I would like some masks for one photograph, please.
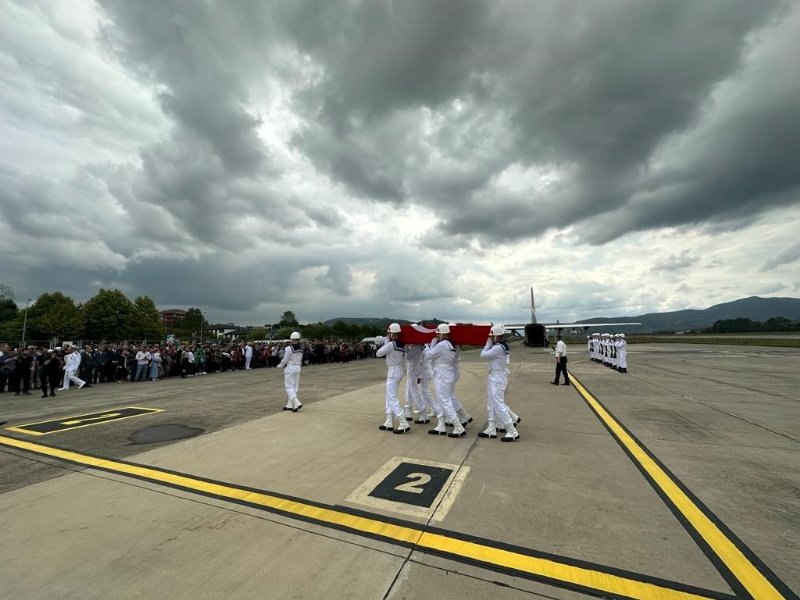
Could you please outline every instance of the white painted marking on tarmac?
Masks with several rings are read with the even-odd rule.
[[[373,508],[423,519],[441,522],[446,516],[453,504],[469,472],[469,467],[459,465],[436,462],[417,458],[399,457],[394,457],[382,466],[371,476],[347,497],[345,501]],[[422,465],[450,470],[451,473],[428,508],[369,495],[403,463]],[[425,484],[418,477],[394,487],[400,491],[404,491],[405,487]],[[414,489],[415,494],[421,489]]]

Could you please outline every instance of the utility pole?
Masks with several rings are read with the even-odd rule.
[[[26,344],[26,329],[28,309],[29,305],[33,300],[32,298],[28,298],[25,306],[23,326],[22,335],[21,347],[24,348]]]

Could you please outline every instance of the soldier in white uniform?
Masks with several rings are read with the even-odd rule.
[[[426,353],[428,345],[423,348],[421,360],[421,367],[419,372],[420,380],[419,388],[423,406],[423,410],[419,415],[415,422],[419,424],[424,424],[429,423],[431,418],[436,418],[438,413],[437,402],[430,389],[430,385],[433,378],[433,372],[432,363]]]
[[[627,373],[627,343],[625,338],[625,334],[620,333],[619,336],[619,345],[618,349],[619,365],[619,372],[623,373]]]
[[[401,405],[397,395],[400,382],[404,374],[402,364],[405,352],[404,344],[399,339],[401,329],[398,323],[391,323],[388,329],[389,339],[376,353],[376,358],[386,357],[387,373],[385,400],[385,408],[386,420],[378,429],[385,430],[390,430],[397,434],[401,434],[410,431],[405,415],[405,411]],[[394,424],[394,418],[398,422],[396,428]]]
[[[494,325],[491,330],[491,334],[481,352],[481,357],[489,359],[489,371],[487,391],[487,428],[479,433],[479,437],[495,438],[497,434],[496,424],[504,425],[505,435],[501,441],[508,442],[519,439],[519,435],[515,427],[516,415],[512,415],[506,406],[504,397],[508,382],[508,364],[510,360],[509,346],[503,339],[506,328],[502,325]]]
[[[431,342],[430,346],[426,351],[427,357],[432,361],[434,370],[434,381],[437,400],[437,425],[427,433],[435,435],[446,435],[456,438],[465,436],[466,432],[452,404],[451,395],[455,378],[454,364],[456,359],[455,346],[449,341],[450,327],[445,322],[437,326],[437,336]],[[446,422],[453,423],[453,431],[447,435]]]
[[[245,369],[247,370],[251,369],[250,365],[252,360],[253,354],[253,348],[252,343],[248,342],[244,350],[245,365]]]
[[[65,372],[62,387],[58,391],[64,391],[68,390],[71,382],[75,383],[80,389],[87,385],[86,382],[78,378],[76,374],[80,366],[81,360],[81,355],[74,346],[69,348],[68,353],[65,358]]]
[[[419,416],[425,409],[421,395],[421,382],[420,373],[422,369],[423,355],[423,349],[422,345],[414,344],[405,345],[406,373],[406,389],[404,410],[406,421],[414,420],[414,415]]]
[[[291,343],[285,347],[281,361],[278,367],[285,368],[284,375],[284,383],[287,396],[287,403],[282,410],[289,410],[296,413],[302,406],[297,397],[303,354],[302,346],[299,341],[301,337],[299,332],[293,332],[290,336]]]
[[[454,370],[454,378],[450,397],[452,402],[453,407],[462,425],[465,426],[473,421],[472,417],[467,413],[456,394],[456,385],[460,377],[460,361],[462,350],[460,345],[454,344],[455,351]],[[454,425],[450,421],[445,424],[448,426]]]

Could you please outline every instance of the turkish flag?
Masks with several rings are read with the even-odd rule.
[[[450,334],[449,338],[452,343],[462,345],[472,345],[483,346],[490,335],[491,325],[456,324],[450,326]],[[401,325],[401,332],[400,339],[405,344],[428,344],[436,334],[436,326],[432,325]]]

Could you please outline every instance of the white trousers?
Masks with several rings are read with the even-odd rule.
[[[300,368],[292,369],[286,368],[284,374],[284,384],[288,400],[290,402],[296,398],[299,386],[300,372]]]
[[[389,367],[387,374],[385,400],[385,414],[392,413],[395,417],[405,419],[405,414],[404,410],[401,405],[397,395],[400,382],[403,376],[403,370],[399,367]]]
[[[437,371],[434,378],[434,387],[438,403],[437,408],[437,418],[444,417],[446,422],[454,423],[458,423],[458,418],[455,411],[452,400],[452,391],[454,387],[454,379],[452,371],[448,372]]]
[[[430,386],[431,380],[423,377],[420,383],[420,392],[423,408],[420,410],[425,411],[425,414],[437,414],[438,412],[437,406],[435,398],[431,393]]]
[[[250,365],[252,358],[252,356],[248,357],[249,356],[245,356],[245,369],[250,369]]]
[[[405,407],[410,408],[416,413],[422,413],[426,408],[426,404],[422,394],[421,384],[421,380],[418,373],[413,370],[407,370],[406,389],[406,398]]]
[[[513,420],[508,412],[505,402],[504,397],[508,382],[507,374],[503,371],[502,373],[498,372],[490,372],[487,387],[487,419],[503,425],[513,424]]]
[[[625,369],[627,368],[627,351],[625,350],[621,350],[618,355],[619,357],[619,367]]]
[[[70,381],[80,386],[86,383],[76,376],[76,370],[65,371],[63,382],[63,388],[70,388]]]

